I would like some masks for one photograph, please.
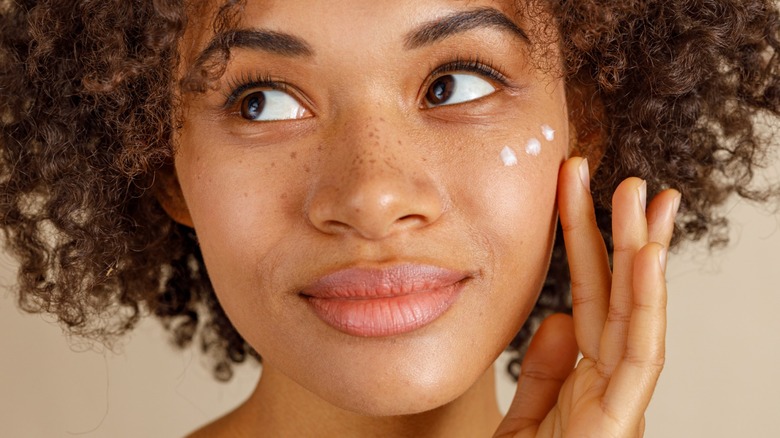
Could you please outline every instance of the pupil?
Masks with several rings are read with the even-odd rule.
[[[247,119],[255,119],[259,117],[263,110],[265,105],[265,97],[263,92],[259,92],[248,95],[244,100],[242,104],[241,112],[243,117]]]
[[[455,83],[454,79],[452,75],[447,75],[436,80],[430,87],[426,97],[429,103],[434,104],[441,104],[447,101],[451,97]]]

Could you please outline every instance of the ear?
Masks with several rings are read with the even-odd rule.
[[[188,208],[184,199],[175,169],[173,165],[167,165],[157,172],[154,192],[158,202],[169,216],[175,221],[190,228],[194,228]]]
[[[595,85],[591,80],[582,81],[576,78],[567,84],[567,103],[569,114],[570,133],[569,156],[581,156],[588,159],[591,175],[598,168],[606,150],[608,125],[605,110]]]

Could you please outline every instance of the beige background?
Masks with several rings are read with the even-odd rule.
[[[700,246],[687,247],[671,258],[668,276],[669,296],[668,362],[648,414],[647,437],[719,437],[780,437],[780,315],[780,216],[734,200],[728,207],[733,223],[733,245],[712,256]],[[58,327],[44,316],[20,314],[8,292],[0,292],[0,437],[178,437],[236,405],[251,391],[260,371],[254,366],[244,366],[230,384],[215,384],[195,353],[175,353],[165,342],[165,336],[154,320],[143,324],[117,353],[96,351],[80,342],[68,342]],[[0,281],[4,284],[12,283],[12,260],[0,257]],[[501,404],[507,404],[513,389],[499,366]],[[780,165],[766,175],[773,181],[780,181]]]

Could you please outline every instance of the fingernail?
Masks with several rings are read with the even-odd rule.
[[[643,212],[644,211],[646,210],[647,196],[647,186],[646,181],[643,181],[641,185],[639,186],[638,190],[639,194],[639,198]]]
[[[590,193],[590,180],[589,167],[587,158],[582,160],[582,161],[579,167],[579,172],[582,184],[585,189]]]
[[[678,193],[675,199],[674,200],[672,210],[672,218],[675,218],[679,210],[681,203],[681,197],[682,195]]]
[[[662,272],[666,273],[667,255],[668,251],[667,248],[662,248],[659,252],[659,261]]]

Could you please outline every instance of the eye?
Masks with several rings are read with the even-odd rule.
[[[272,121],[298,119],[306,117],[308,111],[294,98],[283,91],[277,90],[266,90],[251,93],[242,99],[240,111],[241,115],[244,119],[255,121]]]
[[[429,108],[439,106],[456,104],[475,100],[493,93],[497,90],[491,83],[475,75],[467,74],[450,74],[439,77],[429,87],[425,96],[426,104]]]

